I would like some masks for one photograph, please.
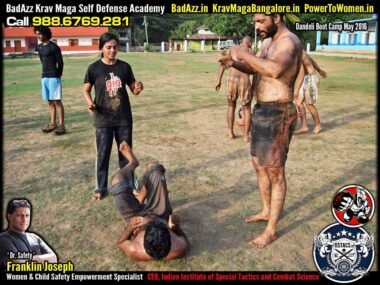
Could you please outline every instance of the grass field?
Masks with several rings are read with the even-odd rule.
[[[63,80],[67,135],[58,137],[52,134],[42,134],[41,129],[48,121],[48,109],[40,94],[40,81],[41,65],[38,58],[4,60],[3,137],[4,166],[3,209],[9,198],[26,196],[33,204],[33,216],[31,230],[41,234],[57,252],[61,261],[72,260],[76,270],[240,270],[248,271],[285,270],[316,271],[312,256],[313,237],[328,225],[335,222],[330,207],[333,194],[343,185],[357,183],[364,185],[376,195],[376,60],[324,57],[314,57],[320,66],[328,72],[328,78],[321,80],[320,98],[316,105],[319,111],[324,131],[317,135],[308,134],[294,137],[291,143],[286,173],[288,189],[285,205],[278,229],[280,238],[265,250],[250,249],[247,242],[265,229],[265,223],[245,225],[244,217],[261,210],[256,176],[250,163],[249,143],[244,142],[241,130],[237,130],[237,139],[231,140],[226,137],[226,101],[223,87],[218,94],[214,88],[218,69],[216,53],[159,54],[155,53],[119,53],[118,58],[130,62],[137,79],[144,81],[145,89],[139,96],[130,95],[134,119],[134,151],[142,166],[136,170],[140,178],[145,165],[152,160],[160,160],[167,169],[167,179],[173,208],[179,215],[191,243],[191,250],[185,258],[168,262],[134,262],[125,257],[114,244],[125,226],[110,197],[96,204],[90,199],[95,185],[95,163],[94,130],[82,94],[83,78],[88,65],[96,60],[97,56],[66,56]],[[110,175],[117,170],[117,153],[115,148],[111,156]],[[376,236],[376,218],[365,227]],[[308,113],[309,130],[313,128],[311,117]]]

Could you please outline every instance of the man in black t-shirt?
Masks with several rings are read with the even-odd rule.
[[[9,261],[20,263],[31,261],[42,263],[46,261],[50,263],[57,263],[57,257],[53,250],[49,247],[43,239],[34,233],[26,232],[30,225],[31,211],[31,205],[27,199],[13,199],[8,203],[6,215],[9,225],[7,230],[0,233],[0,265],[3,270],[6,266],[6,262]]]
[[[37,45],[36,50],[38,52],[42,65],[42,76],[41,83],[43,100],[48,100],[50,117],[50,123],[41,130],[45,133],[48,133],[54,131],[56,135],[61,135],[66,133],[66,130],[64,122],[64,108],[62,102],[62,87],[61,78],[63,71],[63,61],[61,51],[59,47],[55,43],[50,40],[52,36],[51,30],[47,27],[35,27],[34,31],[40,43]],[[61,125],[57,126],[56,119],[56,114],[58,111],[58,115],[60,124]]]

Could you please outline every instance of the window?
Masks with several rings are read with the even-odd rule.
[[[338,34],[337,39],[337,44],[340,45],[341,43],[341,34]]]
[[[69,39],[69,46],[78,46],[78,39]]]
[[[92,46],[99,46],[99,39],[92,39]]]
[[[11,47],[11,41],[7,40],[6,39],[5,44],[7,48]]]

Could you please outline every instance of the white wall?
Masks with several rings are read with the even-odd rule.
[[[333,33],[332,36],[332,44],[338,44],[338,33]]]
[[[72,39],[77,39],[78,41],[78,46],[92,46],[92,39],[97,39],[96,37],[92,38],[86,38],[74,36],[72,37],[67,37],[53,38],[53,40],[57,39],[57,44],[60,46],[69,46],[69,40]]]
[[[369,39],[369,44],[375,44],[376,40],[375,36],[375,32],[370,32]]]

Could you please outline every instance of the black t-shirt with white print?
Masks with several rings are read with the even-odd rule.
[[[132,115],[130,103],[126,86],[130,86],[135,80],[131,65],[118,59],[114,65],[108,65],[102,62],[102,60],[98,60],[89,66],[83,82],[88,83],[95,87],[95,97],[94,102],[96,106],[94,117],[94,127],[105,127],[126,126],[132,124]]]

